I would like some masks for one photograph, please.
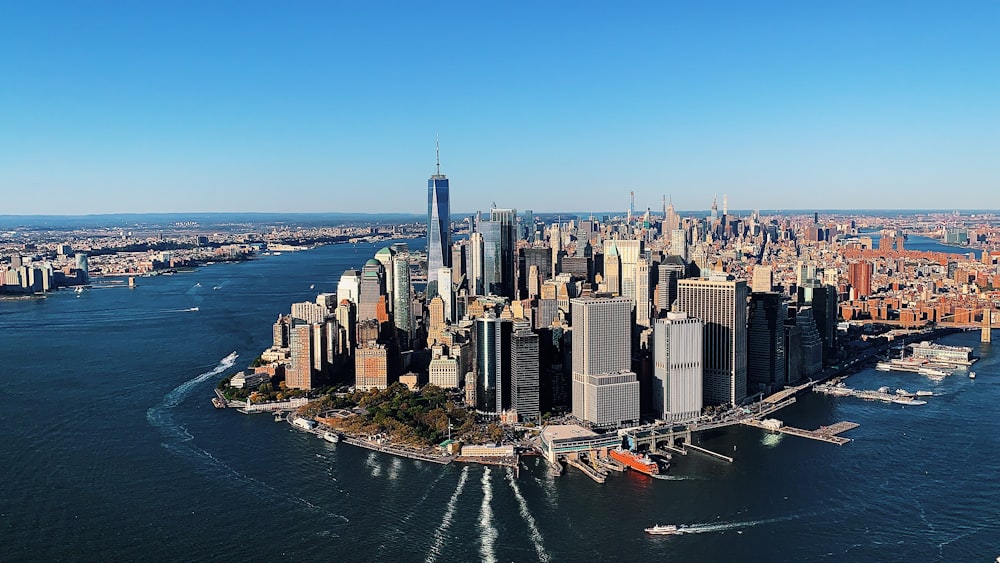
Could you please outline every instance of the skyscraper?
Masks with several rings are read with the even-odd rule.
[[[633,300],[627,297],[610,298],[578,298],[571,301],[573,325],[572,338],[572,411],[574,416],[600,427],[611,427],[638,420],[640,408],[639,383],[635,373],[631,371],[631,319]]]
[[[686,267],[680,260],[678,256],[673,255],[668,257],[665,261],[658,265],[657,300],[658,309],[660,313],[670,311],[673,304],[677,296],[677,284],[678,280],[684,277]]]
[[[785,329],[788,307],[781,294],[771,292],[759,293],[751,293],[748,326],[748,347],[747,384],[748,392],[759,392],[772,393],[780,390],[787,382],[786,368]]]
[[[441,267],[451,266],[451,239],[449,189],[449,182],[446,176],[440,173],[440,153],[438,144],[437,151],[436,173],[428,179],[428,217],[427,240],[427,257],[428,295],[436,294],[436,287],[438,271]]]
[[[379,300],[385,293],[384,274],[384,270],[381,263],[373,258],[368,260],[365,265],[361,274],[359,304],[358,307],[358,321],[362,320],[375,319]]]
[[[653,395],[653,407],[658,419],[669,421],[689,420],[700,416],[703,404],[703,325],[700,320],[689,317],[684,312],[668,312],[666,318],[657,320],[654,324],[652,351],[654,366]]]
[[[291,327],[289,335],[290,353],[291,361],[286,374],[286,386],[291,389],[300,389],[309,390],[313,388],[313,368],[316,351],[313,346],[312,325],[303,322],[299,322]]]
[[[539,397],[539,336],[526,327],[520,327],[512,334],[511,341],[511,408],[517,412],[519,421],[531,421],[536,422],[540,420]]]
[[[469,290],[471,295],[485,295],[483,278],[484,266],[484,243],[482,233],[475,232],[470,234],[469,243],[469,255],[470,253],[468,278],[469,284]]]
[[[497,412],[509,409],[511,405],[510,389],[511,377],[510,351],[512,327],[511,321],[498,318],[490,311],[483,317],[477,318],[475,322],[476,330],[476,364],[475,364],[477,408],[484,411]]]
[[[704,401],[705,405],[736,404],[746,396],[747,355],[746,328],[748,289],[744,280],[735,281],[723,276],[708,278],[683,279],[678,281],[677,309],[702,320],[704,324],[704,336],[703,341]]]
[[[360,273],[356,270],[351,269],[345,271],[340,278],[337,288],[337,297],[338,301],[349,300],[356,308],[359,304],[360,286]]]
[[[684,263],[688,263],[687,240],[687,235],[685,230],[681,229],[676,229],[671,231],[670,236],[670,250],[673,255],[679,256]]]
[[[869,297],[872,292],[872,286],[873,264],[867,261],[850,262],[848,273],[849,283],[854,293],[855,298]]]
[[[515,299],[515,279],[516,221],[516,210],[493,208],[490,213],[490,221],[480,221],[478,230],[482,233],[483,243],[483,283],[486,294],[491,294]]]
[[[393,319],[402,349],[409,349],[414,335],[413,317],[411,311],[411,288],[408,247],[406,243],[398,243],[393,245],[395,252],[395,258],[393,264]]]

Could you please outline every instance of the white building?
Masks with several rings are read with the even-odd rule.
[[[694,419],[700,415],[703,405],[703,327],[700,320],[689,317],[686,313],[668,312],[667,318],[657,320],[654,325],[652,350],[654,365],[653,396],[653,406],[658,419],[673,422]]]

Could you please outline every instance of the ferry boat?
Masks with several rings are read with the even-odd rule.
[[[629,451],[619,447],[608,452],[611,458],[638,472],[653,476],[659,475],[660,471],[659,465],[655,461],[645,454]]]
[[[673,535],[682,533],[678,526],[674,525],[655,525],[650,528],[645,528],[645,533],[652,535]]]

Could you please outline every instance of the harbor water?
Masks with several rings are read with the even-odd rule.
[[[742,427],[698,434],[698,445],[736,458],[732,464],[699,455],[675,456],[666,481],[631,473],[613,475],[601,486],[574,469],[554,478],[537,458],[524,458],[519,476],[507,468],[432,464],[323,441],[266,416],[214,410],[209,400],[217,380],[249,363],[271,340],[271,323],[295,301],[313,300],[318,292],[333,291],[344,268],[360,268],[382,244],[335,245],[235,264],[217,264],[189,273],[138,279],[138,287],[95,288],[82,293],[60,292],[40,301],[0,301],[0,419],[6,432],[0,452],[0,560],[185,560],[218,559],[330,561],[734,561],[987,561],[1000,555],[1000,416],[1000,359],[975,331],[945,337],[944,344],[972,346],[979,357],[976,380],[961,372],[936,383],[914,373],[861,372],[847,380],[851,387],[934,391],[923,406],[906,406],[811,394],[776,415],[791,426],[810,429],[846,420],[862,425],[844,434],[855,441],[841,446]],[[655,523],[687,526],[683,535],[652,537],[642,531]]]

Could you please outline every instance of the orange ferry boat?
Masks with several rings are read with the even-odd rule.
[[[609,451],[610,457],[632,469],[648,475],[659,475],[660,471],[659,465],[647,455],[623,449],[619,447]]]

